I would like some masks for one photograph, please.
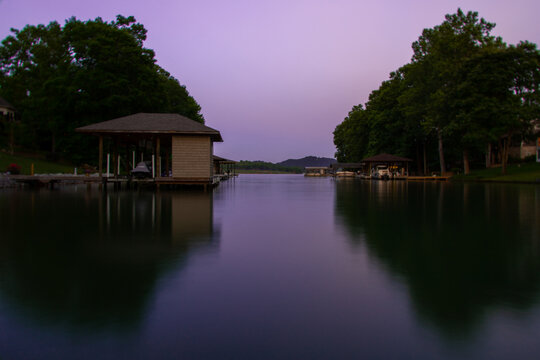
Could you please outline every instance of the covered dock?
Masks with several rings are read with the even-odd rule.
[[[368,171],[368,175],[371,175],[374,166],[381,165],[387,166],[390,172],[399,174],[401,176],[408,176],[409,172],[409,163],[413,161],[412,159],[406,158],[384,153],[383,153],[362,160],[361,163],[367,167]]]
[[[335,163],[330,166],[333,172],[336,173],[339,169],[353,171],[359,173],[365,178],[371,178],[374,172],[378,166],[383,166],[388,169],[388,171],[394,179],[395,178],[404,179],[409,178],[409,165],[412,161],[411,159],[384,153],[363,159],[359,162],[351,163]]]
[[[233,160],[228,159],[215,155],[213,156],[214,168],[214,175],[217,176],[228,177],[232,177],[237,176],[236,171],[236,166],[237,162]]]
[[[150,179],[157,184],[193,184],[210,185],[215,183],[215,177],[213,146],[214,142],[222,142],[223,140],[219,131],[188,118],[177,114],[147,113],[140,113],[81,127],[75,130],[80,133],[90,134],[98,137],[98,169],[99,177],[107,179],[111,177],[117,179],[123,174],[128,175],[133,168],[140,162],[146,162],[151,170]],[[105,144],[108,144],[108,151],[105,155]]]

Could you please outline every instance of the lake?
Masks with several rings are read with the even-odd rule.
[[[99,191],[97,187],[69,186],[54,190],[0,190],[0,359],[485,359],[537,359],[540,347],[540,185],[472,184],[308,178],[298,175],[245,175],[222,183],[213,192],[191,191]]]

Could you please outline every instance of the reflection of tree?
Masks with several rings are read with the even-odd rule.
[[[0,204],[2,236],[0,240],[0,300],[18,313],[35,321],[60,324],[78,328],[131,327],[139,322],[161,276],[173,266],[177,269],[199,245],[205,247],[215,242],[212,212],[212,195],[207,193],[136,193],[124,192],[104,194],[98,192],[86,193],[19,192],[3,195]],[[176,210],[187,206],[191,209],[188,213]]]
[[[383,262],[392,272],[398,274],[409,287],[413,302],[420,317],[433,323],[448,335],[465,335],[481,322],[487,311],[498,306],[526,309],[537,303],[540,286],[540,250],[539,243],[540,225],[537,221],[540,216],[540,199],[537,188],[506,185],[474,185],[392,182],[336,182],[336,213],[348,231],[353,246],[364,240],[370,252]]]

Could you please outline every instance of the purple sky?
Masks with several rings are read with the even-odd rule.
[[[440,0],[386,0],[372,1],[350,0],[281,0],[265,1],[243,0],[162,0],[146,1],[124,0],[0,0],[0,39],[6,38],[11,27],[20,29],[27,24],[46,24],[55,19],[62,23],[72,15],[82,20],[92,19],[99,16],[108,21],[113,20],[117,14],[132,15],[148,29],[148,38],[144,46],[154,50],[159,64],[184,84],[201,106],[207,125],[220,130],[225,142],[216,144],[215,154],[233,159],[262,160],[275,162],[309,155],[333,157],[335,151],[332,132],[354,105],[366,102],[370,92],[388,78],[388,74],[410,60],[412,54],[411,45],[426,27],[432,27],[442,22],[446,13],[454,13],[459,6],[465,11],[474,10],[487,20],[498,24],[493,33],[512,45],[523,39],[540,44],[540,2],[536,0],[476,0],[462,1]]]

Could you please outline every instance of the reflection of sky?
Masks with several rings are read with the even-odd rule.
[[[540,44],[537,15],[540,9],[538,0],[477,0],[439,1],[421,0],[407,1],[395,0],[373,1],[343,0],[333,1],[317,0],[231,1],[211,0],[189,1],[163,0],[156,2],[121,0],[74,1],[70,0],[2,0],[0,4],[0,38],[6,38],[11,27],[20,29],[27,24],[47,23],[52,20],[63,21],[73,16],[84,20],[100,16],[109,21],[119,14],[135,16],[149,31],[146,46],[155,50],[158,63],[183,83],[200,104],[208,124],[222,131],[225,142],[216,145],[216,151],[227,158],[277,161],[309,155],[333,156],[332,132],[354,105],[367,101],[369,93],[387,79],[389,73],[410,60],[412,54],[411,45],[424,29],[441,23],[446,13],[454,13],[458,7],[478,11],[481,16],[497,24],[494,34],[503,36],[506,42],[514,44],[523,39]]]
[[[178,261],[166,271],[159,273],[136,326],[112,331],[106,328],[77,331],[63,323],[39,325],[16,316],[7,316],[10,310],[0,301],[1,349],[8,349],[7,358],[96,358],[95,353],[101,358],[272,358],[324,359],[337,358],[491,359],[506,358],[510,348],[517,359],[540,352],[539,344],[533,340],[540,327],[539,306],[532,304],[525,308],[501,303],[486,306],[484,320],[469,337],[450,338],[419,315],[409,284],[417,274],[398,273],[370,242],[371,231],[351,232],[346,217],[348,212],[374,204],[359,202],[353,191],[342,191],[341,182],[328,178],[305,178],[300,175],[243,175],[218,186],[212,196],[213,224],[219,224],[219,249],[198,241],[190,242],[188,261]],[[399,204],[401,185],[389,183],[371,184],[367,194],[373,198]],[[193,198],[184,201],[194,210]],[[168,195],[155,203],[167,204]],[[429,188],[438,189],[440,184],[428,184]],[[371,217],[373,224],[378,225],[377,217]],[[437,203],[441,196],[427,201]],[[209,200],[203,197],[197,206]],[[61,199],[61,192],[56,192],[57,199]]]
[[[215,215],[223,224],[219,260],[197,259],[197,264],[172,281],[169,291],[160,295],[154,312],[149,319],[151,342],[173,353],[181,342],[184,356],[195,358],[207,356],[216,358],[216,354],[237,354],[241,358],[271,358],[276,351],[298,358],[328,358],[333,356],[337,348],[354,353],[375,346],[381,347],[390,339],[408,348],[410,319],[399,287],[388,286],[386,275],[367,263],[366,253],[353,255],[346,251],[346,243],[335,230],[333,215],[333,188],[330,179],[307,179],[307,184],[301,176],[285,176],[276,177],[240,176],[234,189],[217,189],[215,195]],[[390,332],[386,324],[402,319]],[[172,314],[167,312],[168,304],[174,304],[177,310]],[[235,197],[229,198],[228,190],[234,191]]]

